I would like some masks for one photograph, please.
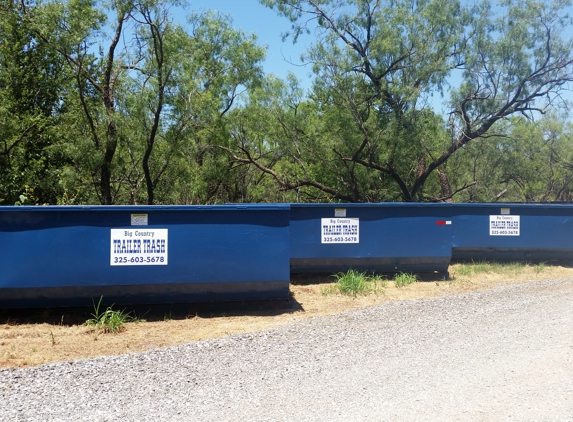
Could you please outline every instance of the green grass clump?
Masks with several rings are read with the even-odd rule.
[[[498,274],[502,274],[515,275],[520,273],[530,265],[528,263],[510,262],[505,263],[495,262],[490,263],[493,272]]]
[[[417,281],[417,275],[413,274],[401,272],[394,275],[394,283],[396,287],[402,287],[411,284],[416,281]]]
[[[386,285],[386,282],[382,279],[367,275],[367,273],[354,270],[350,270],[345,273],[339,273],[333,276],[336,280],[334,284],[323,290],[324,294],[340,293],[345,295],[356,296],[359,294],[377,293],[382,292]]]
[[[536,273],[538,273],[542,272],[547,268],[545,263],[543,262],[539,263],[534,268]]]
[[[463,264],[462,263],[456,271],[456,275],[465,276],[469,276],[472,274],[473,270],[471,265]]]
[[[104,333],[118,333],[124,328],[123,325],[128,322],[135,322],[139,320],[136,317],[132,316],[130,312],[126,313],[125,310],[113,310],[113,305],[109,306],[105,311],[100,312],[100,307],[103,297],[103,295],[96,306],[94,302],[94,313],[91,314],[93,318],[88,319],[85,323],[86,326],[91,327]]]
[[[456,270],[456,275],[461,276],[470,276],[473,274],[493,273],[503,275],[516,275],[521,273],[530,266],[528,263],[514,262],[499,262],[478,261],[474,262],[461,264]],[[535,272],[542,272],[545,268],[545,264],[541,263],[535,267]]]
[[[471,272],[476,274],[481,273],[487,273],[492,272],[492,266],[489,262],[483,261],[479,261],[475,262],[472,262],[470,265],[472,270]]]

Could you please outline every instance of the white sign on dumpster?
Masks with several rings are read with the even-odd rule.
[[[520,236],[520,216],[514,215],[490,215],[490,236]]]
[[[321,221],[321,243],[326,244],[357,243],[359,243],[359,218],[323,218]]]
[[[110,258],[110,266],[116,266],[143,265],[168,265],[168,229],[111,229]]]

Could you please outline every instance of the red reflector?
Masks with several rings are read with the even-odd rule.
[[[451,225],[452,223],[452,221],[451,220],[448,220],[444,221],[436,221],[436,224],[439,225]]]

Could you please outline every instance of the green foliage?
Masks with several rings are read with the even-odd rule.
[[[349,170],[347,175],[336,174],[336,184],[312,185],[325,192],[337,192],[339,198],[358,201],[402,199],[406,201],[423,200],[450,200],[458,193],[476,185],[477,180],[460,183],[455,172],[450,178],[447,162],[467,146],[497,134],[505,119],[522,114],[532,118],[538,112],[552,107],[552,99],[559,100],[562,89],[573,77],[572,44],[560,37],[571,24],[567,14],[567,3],[559,0],[549,3],[528,2],[524,3],[504,2],[494,7],[488,2],[471,5],[453,1],[348,1],[343,4],[335,0],[316,1],[304,0],[262,0],[264,4],[291,20],[294,39],[307,29],[308,22],[319,22],[318,40],[305,55],[306,61],[314,63],[315,79],[311,98],[319,103],[322,118],[330,123],[324,133],[324,145],[334,153],[339,167]],[[451,98],[444,105],[449,119],[447,124],[428,107],[433,95],[442,94],[454,70],[462,79],[461,85],[450,88]],[[298,164],[307,179],[306,161],[300,159]],[[365,179],[355,170],[361,166],[369,176]],[[298,187],[298,183],[281,184],[282,188]],[[368,179],[377,183],[369,187]]]
[[[567,16],[568,1],[534,2],[467,3],[454,0],[398,1],[358,0],[260,0],[291,21],[293,40],[305,31],[317,36],[303,57],[313,68],[312,88],[306,93],[293,75],[281,80],[262,71],[265,48],[257,44],[257,38],[234,27],[231,19],[211,11],[190,13],[187,24],[178,25],[170,13],[186,2],[164,0],[99,2],[79,0],[10,2],[0,8],[0,205],[81,204],[193,204],[245,202],[514,201],[573,201],[573,130],[567,113],[550,112],[560,105],[562,91],[573,78],[573,43],[563,37],[571,32],[571,18]],[[443,96],[441,113],[434,104]]]
[[[469,276],[471,275],[473,271],[472,266],[465,264],[461,264],[459,268],[457,269],[456,274],[456,275],[465,276]]]
[[[106,333],[118,333],[124,328],[124,324],[128,322],[133,322],[137,320],[131,313],[127,313],[123,310],[113,310],[113,305],[109,306],[102,312],[100,312],[100,308],[103,297],[102,295],[97,305],[94,302],[94,311],[91,315],[93,316],[85,322],[86,326],[91,327],[96,330]]]
[[[459,200],[469,202],[536,202],[569,201],[573,200],[573,169],[570,164],[573,159],[573,128],[565,116],[549,113],[536,121],[530,121],[523,118],[513,118],[504,125],[500,134],[486,142],[470,145],[450,162],[450,171],[466,183],[475,182],[472,187],[459,195]]]
[[[61,193],[59,169],[70,161],[61,151],[61,139],[56,130],[63,109],[61,100],[71,75],[66,72],[64,60],[39,40],[32,23],[26,19],[26,8],[20,4],[13,2],[0,9],[0,205],[55,203]]]
[[[379,293],[383,292],[386,286],[386,282],[378,277],[368,276],[366,272],[359,272],[355,270],[349,270],[345,273],[340,273],[333,276],[336,280],[335,284],[324,290],[323,293],[328,294],[337,293],[345,295],[356,296],[360,294]]]
[[[161,203],[203,203],[237,201],[234,165],[217,146],[228,141],[224,116],[234,107],[240,92],[258,84],[265,48],[257,45],[255,36],[234,28],[229,18],[213,12],[192,13],[185,27],[174,24],[170,11],[171,6],[180,6],[180,2],[157,0],[142,3],[124,2],[100,3],[89,1],[14,3],[0,10],[0,105],[0,204]],[[34,190],[34,198],[25,191],[25,185]]]
[[[233,182],[232,165],[225,154],[217,147],[227,141],[228,136],[225,132],[225,116],[237,101],[238,91],[256,85],[262,73],[260,62],[265,54],[265,49],[256,45],[256,38],[233,28],[230,19],[214,12],[192,13],[188,23],[189,30],[169,24],[159,27],[161,42],[150,46],[162,45],[161,62],[155,51],[150,50],[138,72],[129,82],[130,88],[125,99],[125,108],[131,110],[129,126],[131,135],[125,142],[129,151],[139,151],[129,155],[127,162],[132,171],[128,180],[132,202],[163,203],[200,203],[233,201],[226,195],[233,189],[228,185]],[[181,187],[180,178],[187,179]],[[146,180],[143,190],[141,180]]]
[[[393,279],[396,287],[403,287],[413,283],[417,281],[418,277],[414,274],[413,274],[401,272],[396,274],[395,274]]]

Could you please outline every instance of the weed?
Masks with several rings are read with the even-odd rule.
[[[485,261],[476,261],[478,262],[473,262],[470,264],[472,269],[472,272],[477,274],[478,273],[487,273],[491,272],[492,267],[490,263]]]
[[[459,268],[456,270],[456,274],[460,275],[461,276],[469,276],[472,274],[473,270],[471,265],[465,264],[460,264]]]
[[[546,269],[546,265],[545,262],[542,262],[538,264],[534,267],[535,272],[538,273],[542,272]]]
[[[55,347],[56,343],[55,337],[52,331],[50,331],[51,341],[53,347],[54,345]]]
[[[37,350],[34,346],[32,349],[32,352],[37,352]]]
[[[456,275],[463,276],[469,276],[473,274],[476,275],[481,273],[484,274],[492,273],[502,275],[516,275],[522,273],[527,268],[531,266],[527,263],[515,262],[498,262],[478,261],[459,265],[455,271]]]
[[[100,313],[100,307],[103,297],[103,295],[96,306],[94,302],[94,313],[92,313],[92,318],[87,320],[85,323],[88,327],[92,327],[105,333],[117,333],[122,330],[124,323],[131,322],[135,319],[130,313],[127,313],[123,310],[113,310],[113,304],[104,311]]]
[[[164,315],[164,321],[167,321],[165,322],[172,320],[172,312],[170,311],[169,313]]]
[[[144,313],[141,317],[138,317],[135,313],[135,311],[132,316],[131,313],[132,312],[128,313],[129,317],[129,320],[125,322],[136,323],[136,324],[139,323],[148,321],[144,318],[146,316],[148,312]]]
[[[338,289],[341,293],[354,296],[358,293],[362,293],[368,290],[368,276],[364,273],[360,273],[354,270],[350,270],[346,273],[340,273],[335,276]]]
[[[336,293],[347,295],[355,296],[358,294],[377,293],[381,291],[385,288],[386,284],[384,280],[372,276],[368,276],[366,272],[359,272],[355,270],[350,270],[345,273],[340,273],[333,276],[336,279],[335,284],[323,290],[323,294]]]
[[[525,268],[529,267],[529,263],[509,262],[504,263],[494,262],[496,263],[491,263],[492,271],[498,274],[505,275],[515,275],[521,273]]]
[[[413,274],[401,272],[394,275],[394,283],[396,287],[402,287],[411,284],[417,280],[417,275]]]

